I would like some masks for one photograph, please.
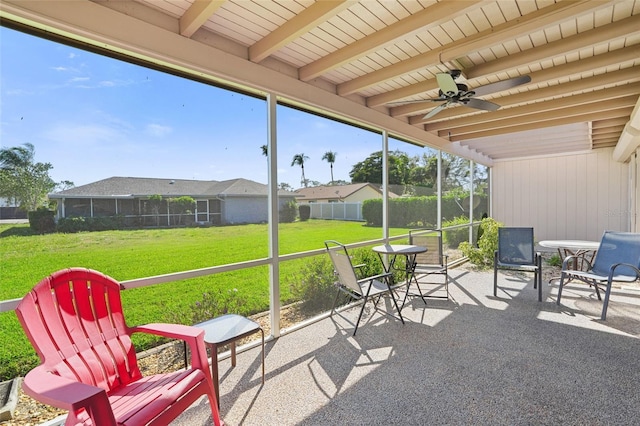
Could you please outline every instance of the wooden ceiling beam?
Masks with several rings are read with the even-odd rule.
[[[607,127],[594,129],[593,128],[591,132],[594,137],[601,137],[601,136],[610,134],[614,133],[618,133],[618,134],[624,130],[624,126],[615,126],[611,127]]]
[[[614,137],[616,138],[611,138],[603,140],[594,141],[592,144],[592,148],[594,149],[610,147],[614,147],[618,144],[619,137]]]
[[[461,56],[502,42],[520,34],[536,31],[563,21],[569,17],[584,13],[605,6],[607,2],[582,1],[578,2],[563,1],[543,8],[514,20],[506,22],[497,26],[422,54],[413,57],[338,85],[338,94],[342,96],[352,94],[371,86],[427,67],[456,59]],[[367,99],[367,105],[371,107],[381,105],[410,95],[390,99],[386,99],[381,95]],[[432,88],[437,88],[434,79]],[[430,89],[425,89],[416,93],[419,93]]]
[[[507,127],[489,129],[489,130],[472,133],[458,135],[454,135],[445,138],[452,142],[487,137],[543,128],[596,120],[603,119],[626,117],[630,116],[633,107],[622,107],[624,108],[606,110],[586,113],[582,115],[572,115],[555,119],[551,118],[547,120],[523,123],[519,122],[512,123]]]
[[[487,148],[482,143],[475,146],[472,144],[466,146],[470,149],[476,149],[486,153],[493,157],[494,155],[501,154],[504,156],[513,157],[521,155],[524,153],[531,155],[531,149],[533,148],[542,151],[546,153],[557,148],[563,152],[569,150],[584,150],[589,149],[590,145],[583,140],[567,140],[562,138],[557,140],[553,143],[543,143],[541,144],[536,141],[534,146],[515,143],[509,146],[509,142],[502,141],[501,145]]]
[[[480,33],[475,37],[469,37],[457,42],[453,46],[444,48],[441,53],[441,61],[445,62],[454,60],[473,52],[481,50],[494,45],[500,44],[507,40],[515,39],[525,34],[529,34],[539,30],[604,7],[611,4],[611,0],[599,1],[584,0],[580,1],[561,1],[530,13],[518,19],[509,21]]]
[[[596,120],[591,123],[592,129],[606,128],[616,126],[623,126],[627,123],[628,119],[620,118],[612,118],[614,119],[600,120]]]
[[[434,4],[424,9],[360,39],[317,60],[304,66],[299,69],[299,78],[303,81],[308,81],[325,73],[377,50],[397,40],[442,24],[450,20],[461,13],[480,7],[487,0],[471,0],[463,2],[456,0],[446,0]]]
[[[636,66],[609,73],[605,73],[594,76],[536,90],[532,90],[494,98],[490,98],[492,102],[500,104],[502,107],[560,96],[570,93],[591,89],[625,81],[640,81],[640,66]],[[602,67],[604,61],[607,65],[611,65],[610,59],[615,63],[622,58],[624,62],[633,60],[640,57],[640,45],[628,50],[624,55],[612,55],[613,52],[589,58],[583,61],[562,65],[530,74],[530,76],[535,83],[527,85],[537,84],[562,77],[566,77],[587,70],[596,70]],[[476,115],[479,111],[468,108],[456,108],[448,108],[429,120],[423,120],[419,117],[413,119],[412,124],[419,124],[425,122],[435,124],[445,118],[459,117]],[[413,108],[413,104],[391,108],[391,116],[411,115],[413,113],[425,113],[435,106],[433,102],[425,102]],[[576,70],[576,64],[580,63],[580,70]],[[607,56],[606,61],[598,56]],[[423,108],[428,104],[429,108]]]
[[[556,79],[589,71],[608,66],[636,60],[640,55],[640,45],[633,45],[598,55],[552,67],[529,74],[532,80],[528,85],[533,85]],[[431,79],[423,82],[416,83],[367,98],[367,105],[371,107],[381,105],[408,97],[418,95],[438,88],[435,79]],[[404,108],[402,115],[410,115],[412,111],[407,106],[395,107],[396,108]],[[419,105],[415,104],[416,108],[425,107],[421,104]],[[440,118],[444,115],[441,113],[436,117]],[[417,112],[421,110],[416,109],[412,112]]]
[[[640,15],[635,15],[613,23],[548,43],[544,45],[506,56],[500,59],[478,65],[466,70],[467,78],[472,79],[521,67],[562,55],[568,54],[593,45],[602,45],[606,42],[640,33]]]
[[[541,110],[551,110],[575,105],[579,105],[636,94],[640,94],[640,82],[612,87],[580,94],[567,96],[551,100],[489,112],[433,123],[429,123],[424,126],[427,131],[456,128],[475,125],[479,122],[489,122],[537,112]],[[526,97],[536,92],[541,92],[539,98],[541,100],[558,94],[560,87],[552,86],[544,89],[522,93]],[[598,81],[606,76],[597,76],[590,78],[566,84],[568,86],[578,82],[576,91],[591,88],[583,83],[587,81],[594,85],[599,85]],[[420,124],[426,121],[420,116],[410,117],[409,124]],[[630,76],[640,78],[640,66]],[[529,101],[534,101],[538,97],[532,97]]]
[[[481,141],[475,140],[459,141],[460,145],[469,147],[473,149],[480,148],[483,150],[488,151],[498,149],[503,149],[505,144],[508,143],[503,139],[494,140],[490,139]],[[574,136],[567,137],[564,133],[561,140],[565,143],[585,144],[585,139],[584,135]],[[554,138],[546,138],[542,140],[537,138],[535,140],[536,146],[552,146],[560,142],[557,136]],[[514,141],[519,138],[514,134]]]
[[[638,95],[631,95],[605,100],[599,99],[598,96],[584,97],[582,101],[578,104],[570,102],[571,98],[564,98],[554,101],[513,108],[514,112],[510,114],[503,114],[502,119],[482,122],[471,125],[454,127],[438,131],[438,135],[442,137],[447,137],[450,135],[457,135],[516,125],[518,123],[526,124],[554,119],[559,117],[578,116],[587,113],[601,111],[609,109],[616,109],[629,106],[634,106],[638,99]],[[603,95],[598,92],[597,95]],[[493,112],[492,116],[497,114]]]
[[[499,150],[495,154],[491,154],[491,158],[495,160],[528,157],[535,155],[546,156],[554,154],[560,154],[580,151],[584,151],[588,149],[581,146],[569,145],[559,143],[553,147],[536,148],[538,147],[522,147],[519,151],[505,153]]]
[[[249,59],[256,63],[261,61],[285,45],[298,38],[312,29],[351,6],[355,2],[343,0],[334,0],[332,1],[323,1],[315,2],[293,18],[289,20],[272,32],[260,40],[249,47]]]
[[[191,5],[179,19],[179,30],[181,35],[190,38],[225,2],[225,0],[195,0]]]

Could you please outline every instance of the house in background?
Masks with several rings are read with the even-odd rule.
[[[268,185],[241,178],[222,181],[211,181],[155,178],[112,177],[106,179],[51,194],[48,198],[58,201],[57,218],[78,217],[100,217],[123,216],[127,224],[167,226],[173,223],[169,200],[185,196],[192,197],[196,202],[195,210],[188,216],[193,222],[218,225],[268,222]],[[295,199],[295,194],[281,189],[278,193],[279,208]],[[162,201],[158,203],[148,199],[156,194],[162,196]]]
[[[11,219],[27,219],[27,214],[25,210],[21,210],[13,198],[0,197],[0,220]]]
[[[363,221],[362,203],[366,200],[371,199],[379,199],[384,198],[379,184],[363,183],[352,184],[329,186],[318,186],[296,190],[296,201],[301,205],[305,204],[310,205],[310,217],[316,219],[343,220],[348,220]],[[389,190],[389,198],[396,198],[399,196]]]
[[[369,183],[359,183],[355,184],[330,186],[318,186],[306,188],[302,188],[295,191],[296,195],[296,200],[299,204],[320,203],[336,203],[340,202],[351,203],[360,203],[365,200],[370,199],[377,199],[382,198],[382,192],[379,186]],[[399,197],[394,193],[389,193],[390,198]]]

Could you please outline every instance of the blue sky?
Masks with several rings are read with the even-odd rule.
[[[260,149],[266,142],[266,111],[264,101],[112,59],[0,27],[0,148],[13,147],[29,142],[35,146],[36,161],[52,163],[51,177],[56,181],[68,180],[80,185],[113,176],[129,176],[186,179],[223,180],[242,177],[263,183],[267,182],[267,162]],[[330,181],[330,165],[320,158],[329,150],[337,153],[333,178],[349,181],[349,172],[353,165],[381,148],[379,135],[288,108],[278,107],[278,180],[296,188],[300,187],[300,168],[290,166],[293,155],[303,153],[310,158],[305,163],[305,176],[325,184]],[[399,143],[390,149],[400,148],[411,155],[424,153],[422,149]]]

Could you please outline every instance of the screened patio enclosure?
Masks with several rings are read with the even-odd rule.
[[[207,86],[223,87],[251,104],[243,117],[259,131],[254,142],[236,141],[235,158],[268,146],[263,174],[268,187],[268,257],[249,260],[250,266],[268,265],[272,314],[279,311],[279,264],[309,255],[284,250],[278,237],[278,186],[292,157],[279,154],[294,145],[299,153],[312,148],[277,119],[293,112],[323,118],[366,133],[367,152],[383,151],[382,183],[390,184],[388,154],[397,148],[422,149],[437,158],[438,198],[448,191],[465,190],[469,193],[469,209],[461,203],[460,211],[472,222],[474,184],[482,180],[489,203],[489,214],[509,225],[533,225],[543,238],[572,236],[609,229],[636,230],[637,190],[638,103],[640,7],[637,1],[540,3],[516,1],[464,2],[313,2],[307,5],[296,2],[181,1],[173,2],[136,1],[28,2],[7,0],[0,4],[3,26],[135,64]],[[499,111],[485,112],[454,104],[430,118],[425,115],[438,105],[430,100],[439,96],[436,76],[453,69],[463,70],[461,83],[472,89],[498,83],[487,99],[501,106]],[[443,188],[442,154],[468,162],[469,175],[455,188]],[[389,230],[389,195],[384,193],[380,241],[402,237]],[[192,276],[193,271],[176,271],[173,276],[151,277],[130,285],[157,284]],[[526,74],[532,82],[516,87],[502,87],[499,83]],[[580,212],[586,212],[579,229],[568,226]],[[481,178],[474,174],[476,165],[483,170]],[[434,226],[442,226],[441,210]],[[223,155],[225,146],[219,146],[216,155]],[[199,273],[218,273],[215,267]],[[86,201],[77,207],[88,209]]]

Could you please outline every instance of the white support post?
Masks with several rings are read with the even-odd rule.
[[[388,243],[389,233],[389,164],[388,157],[389,159],[388,146],[388,134],[386,130],[383,130],[382,135],[382,161],[383,165],[382,172],[382,183],[383,189],[382,193],[383,197],[382,214],[383,240]]]
[[[470,222],[469,231],[469,237],[468,241],[473,247],[473,238],[474,206],[474,174],[475,164],[473,160],[470,160],[470,189],[469,202],[470,200],[469,209],[469,224]]]
[[[437,229],[442,229],[442,151],[438,149],[437,164],[437,177],[436,181],[437,191],[437,223],[436,225]]]
[[[277,124],[276,120],[277,98],[274,93],[269,93],[267,97],[268,131],[267,139],[269,171],[268,176],[268,200],[269,206],[268,213],[269,235],[269,257],[270,261],[269,272],[270,294],[270,312],[271,334],[274,337],[279,337],[280,333],[280,309],[279,262],[278,258],[279,254],[278,227],[279,223],[278,206],[277,159]]]

